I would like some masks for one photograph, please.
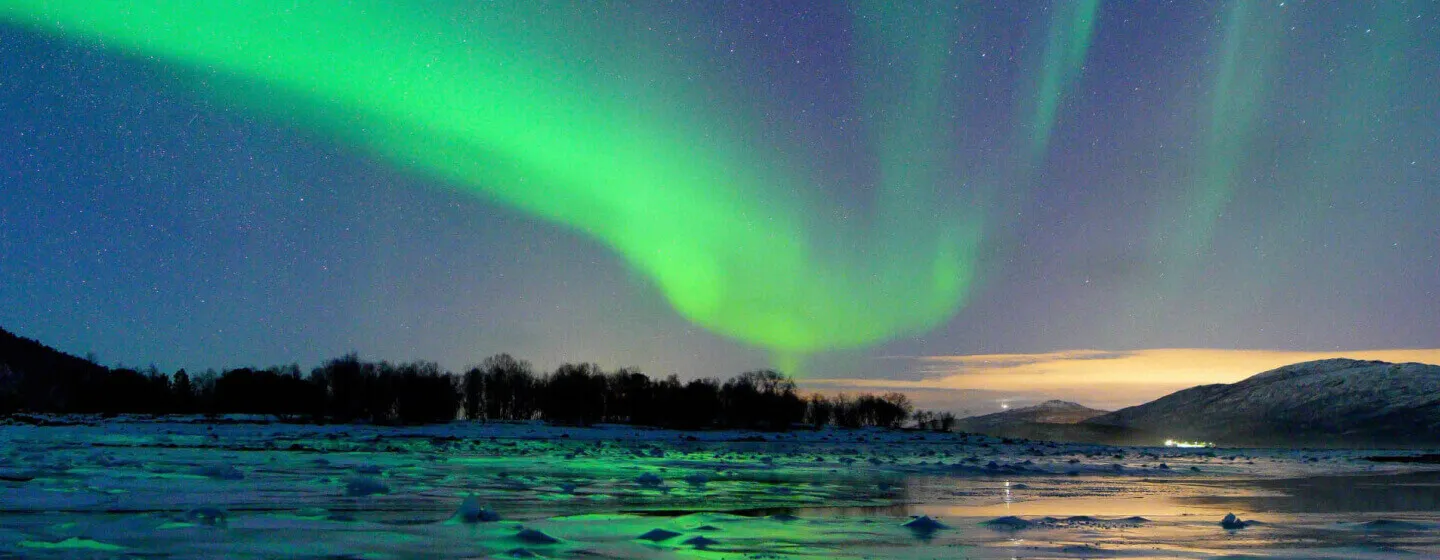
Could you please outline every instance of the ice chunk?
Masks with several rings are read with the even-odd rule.
[[[681,533],[658,528],[649,531],[638,537],[638,539],[656,542],[660,542],[681,536]]]
[[[903,524],[903,526],[918,533],[929,533],[944,529],[948,529],[949,527],[927,516],[923,515],[911,520]]]
[[[1382,518],[1360,524],[1364,531],[1389,532],[1422,531],[1430,527],[1418,523],[1400,520]]]
[[[213,507],[199,507],[186,512],[185,519],[187,522],[196,523],[209,526],[222,527],[226,524],[228,517],[228,513],[221,509]]]
[[[981,523],[992,529],[1004,531],[1015,531],[1027,529],[1032,527],[1034,523],[1019,517],[1013,516],[1004,516]]]
[[[492,522],[500,520],[500,516],[495,512],[481,505],[477,496],[467,496],[462,502],[454,518],[465,523]]]
[[[719,544],[719,541],[703,536],[697,536],[686,540],[681,544],[692,546],[696,548],[704,548],[718,544]]]
[[[560,542],[560,540],[541,531],[527,528],[523,528],[516,534],[516,538],[524,542],[532,544],[555,544]]]
[[[361,497],[376,494],[388,494],[390,491],[389,487],[383,482],[375,478],[364,476],[356,476],[346,479],[346,495]]]
[[[204,476],[214,480],[220,480],[235,481],[242,480],[246,477],[243,472],[231,465],[207,465],[190,469],[192,474]]]
[[[109,552],[124,550],[125,547],[84,538],[73,537],[54,543],[49,542],[24,540],[19,543],[20,547],[50,550],[85,550]]]

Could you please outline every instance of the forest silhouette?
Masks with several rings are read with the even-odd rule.
[[[792,379],[771,369],[746,372],[726,380],[703,378],[683,381],[673,374],[656,380],[631,367],[607,372],[594,363],[563,364],[551,372],[537,372],[529,363],[506,354],[494,355],[458,374],[443,370],[434,362],[391,363],[366,361],[353,354],[333,359],[305,373],[296,365],[230,369],[192,374],[183,369],[170,374],[151,368],[107,367],[0,329],[0,413],[116,414],[260,414],[291,422],[401,424],[441,423],[462,419],[489,421],[542,420],[557,425],[628,424],[690,430],[707,429],[787,430],[798,427],[907,427],[949,431],[956,423],[953,414],[916,411],[904,393],[845,395],[801,394]]]

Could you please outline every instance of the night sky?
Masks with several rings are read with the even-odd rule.
[[[1101,406],[1129,404],[1165,385],[1177,362],[1199,371],[1185,381],[1228,380],[1263,363],[1374,351],[1389,359],[1440,360],[1440,312],[1440,6],[1432,2],[1190,2],[802,3],[794,2],[554,3],[184,2],[77,3],[0,0],[0,326],[101,363],[198,369],[297,362],[307,367],[352,350],[375,360],[429,359],[455,370],[506,351],[546,368],[577,360],[690,378],[777,366],[827,388],[903,387],[935,406],[972,409],[1000,400],[1066,396],[1078,378],[1117,376],[1150,388],[1077,398]],[[1005,375],[959,384],[988,366],[1060,362],[1086,368],[1032,371],[1028,384],[1008,386]]]

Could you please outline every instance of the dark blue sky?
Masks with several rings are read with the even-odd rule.
[[[950,98],[956,142],[943,150],[975,180],[996,185],[976,289],[952,319],[932,331],[866,349],[818,355],[810,373],[827,377],[915,377],[913,363],[877,357],[1160,348],[1368,349],[1440,347],[1440,79],[1440,12],[1432,3],[1257,3],[1239,61],[1257,88],[1235,90],[1216,105],[1228,25],[1223,5],[1103,3],[1082,68],[1060,106],[1052,140],[1037,166],[1017,168],[1017,110],[1040,68],[1049,15],[1043,3],[1005,3],[969,7],[956,48],[965,62]],[[577,359],[685,376],[724,375],[768,364],[766,353],[692,326],[674,312],[655,287],[600,243],[376,158],[316,131],[229,105],[197,88],[192,75],[165,63],[0,22],[0,326],[77,354],[94,353],[102,363],[197,368],[297,362],[306,366],[352,350],[379,360],[432,359],[456,369],[503,350],[550,367]],[[681,32],[687,57],[714,65],[715,84],[763,109],[770,142],[791,143],[842,208],[867,206],[860,178],[870,172],[837,122],[858,111],[844,81],[854,79],[845,12],[781,3],[717,3],[635,10]],[[1225,191],[1201,249],[1175,251],[1167,238],[1194,236],[1196,207],[1217,180]],[[1248,109],[1254,113],[1243,123],[1213,121]],[[803,72],[784,65],[804,58]]]

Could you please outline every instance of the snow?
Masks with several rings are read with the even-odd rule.
[[[959,434],[833,429],[767,435],[743,431],[683,432],[616,426],[558,428],[532,423],[465,423],[407,428],[268,424],[258,420],[213,424],[125,419],[64,418],[52,425],[0,426],[0,558],[108,557],[118,554],[181,558],[366,557],[379,558],[598,557],[625,558],[725,557],[878,558],[947,557],[993,558],[1104,555],[1154,557],[1157,547],[1182,558],[1258,553],[1278,559],[1440,554],[1440,522],[1433,480],[1411,480],[1387,503],[1386,488],[1369,481],[1358,505],[1312,502],[1293,512],[1295,500],[1349,496],[1316,489],[1350,487],[1345,476],[1425,476],[1426,465],[1370,462],[1366,456],[1409,452],[1130,448],[1015,441]],[[1268,522],[1247,527],[1241,539],[1227,539],[1217,521],[1229,511]],[[1305,490],[1291,480],[1316,481]]]
[[[1329,359],[1288,365],[1227,385],[1205,385],[1183,390],[1154,401],[1091,419],[1092,423],[1141,429],[1175,439],[1193,439],[1225,445],[1303,445],[1316,447],[1437,445],[1440,428],[1440,408],[1436,407],[1435,395],[1440,395],[1440,366],[1415,363],[1393,364],[1388,362]]]

